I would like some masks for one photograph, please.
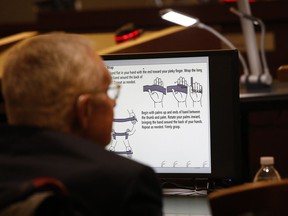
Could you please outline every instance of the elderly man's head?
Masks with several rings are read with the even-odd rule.
[[[2,83],[2,87],[6,108],[9,123],[16,125],[28,125],[40,127],[44,127],[59,131],[78,135],[93,140],[99,144],[104,145],[109,144],[113,118],[113,108],[116,102],[108,97],[107,91],[112,78],[103,63],[102,59],[96,54],[90,41],[83,37],[76,35],[64,34],[49,34],[37,36],[19,43],[10,50],[4,65]]]

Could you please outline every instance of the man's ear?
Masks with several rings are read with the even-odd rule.
[[[83,94],[78,97],[76,108],[76,113],[78,121],[82,128],[87,128],[89,123],[89,120],[92,109],[91,105],[92,99],[90,94]]]

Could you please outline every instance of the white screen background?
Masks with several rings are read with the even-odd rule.
[[[105,63],[111,73],[113,81],[121,84],[121,90],[114,113],[114,119],[122,120],[113,123],[113,129],[115,133],[110,144],[107,149],[112,149],[117,153],[152,167],[159,173],[211,173],[210,125],[209,84],[209,61],[208,57],[187,57],[183,58],[153,59],[119,60],[106,60]],[[176,85],[187,86],[187,92],[177,92]],[[130,155],[124,152],[131,150]],[[160,86],[161,91],[154,86]],[[191,92],[193,87],[194,94]],[[170,88],[170,92],[166,91]]]

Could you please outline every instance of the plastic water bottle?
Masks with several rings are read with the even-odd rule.
[[[253,182],[264,181],[280,181],[281,179],[281,178],[277,170],[275,169],[274,164],[274,157],[271,157],[267,156],[265,157],[261,157],[260,160],[261,167],[257,172],[254,178]]]

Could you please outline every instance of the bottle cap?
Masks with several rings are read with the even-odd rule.
[[[260,164],[263,165],[273,165],[274,163],[274,157],[270,156],[262,156],[264,157],[260,157]]]

